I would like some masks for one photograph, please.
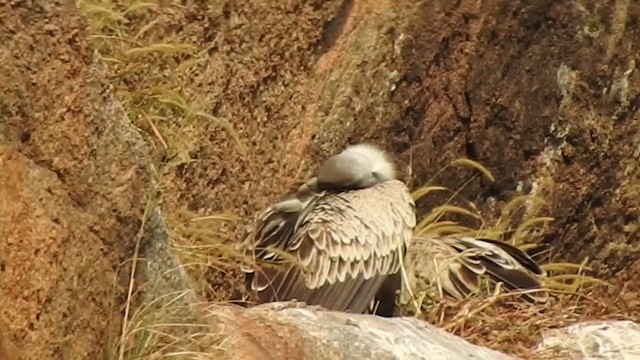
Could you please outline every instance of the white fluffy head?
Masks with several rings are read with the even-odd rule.
[[[395,179],[396,175],[395,168],[387,153],[379,148],[373,145],[365,143],[360,143],[362,144],[353,145],[346,148],[339,156],[343,156],[348,157],[352,156],[355,158],[362,159],[363,162],[367,162],[370,167],[370,172],[373,173],[384,181]]]
[[[323,163],[318,170],[317,179],[319,187],[331,189],[356,189],[369,187],[396,178],[395,168],[393,163],[384,151],[370,144],[363,143],[350,146],[340,153],[330,158]]]

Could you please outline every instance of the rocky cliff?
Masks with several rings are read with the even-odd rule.
[[[156,2],[40,1],[0,1],[0,324],[0,350],[22,358],[93,359],[106,352],[121,337],[122,315],[136,313],[140,285],[150,280],[161,285],[150,293],[193,291],[212,300],[227,300],[238,277],[231,247],[247,217],[310,173],[320,160],[351,142],[374,141],[394,154],[412,188],[430,181],[456,189],[479,208],[487,224],[496,220],[505,204],[519,195],[534,195],[545,204],[526,207],[527,216],[549,216],[555,219],[544,230],[552,260],[581,262],[587,256],[595,274],[616,283],[629,301],[629,315],[640,311],[634,284],[640,271],[638,213],[640,76],[637,62],[640,52],[640,3],[627,0],[538,1],[527,3],[508,1],[288,1]],[[497,181],[489,182],[467,169],[440,169],[462,156],[486,165]],[[420,202],[421,214],[445,199],[435,196]],[[169,237],[183,261],[181,266],[169,247]],[[132,263],[140,264],[141,277],[131,275]]]

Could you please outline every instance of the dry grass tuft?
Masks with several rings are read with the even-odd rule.
[[[224,348],[226,337],[220,329],[221,320],[217,312],[208,310],[220,304],[202,303],[189,303],[183,299],[194,295],[190,291],[167,294],[137,309],[134,313],[119,342],[115,343],[109,358],[121,360],[126,359],[227,359],[227,353]]]
[[[127,360],[138,359],[142,360],[161,359],[227,359],[228,353],[223,346],[227,336],[220,328],[224,323],[215,307],[221,304],[208,301],[199,303],[197,292],[201,293],[207,289],[193,289],[161,294],[149,301],[139,302],[140,295],[150,288],[154,288],[153,283],[135,284],[136,274],[139,260],[139,251],[142,234],[146,221],[142,221],[133,257],[127,299],[125,305],[119,337],[111,340],[107,359]],[[224,244],[221,240],[222,234],[210,230],[205,226],[213,222],[229,222],[237,220],[232,216],[222,214],[196,218],[192,213],[186,212],[180,215],[184,223],[173,221],[178,225],[173,229],[174,249],[181,259],[181,267],[191,270],[195,273],[204,273],[208,268],[217,267],[221,272],[233,266],[233,260],[241,256],[235,248]],[[198,239],[210,245],[201,246],[180,242],[186,239]],[[156,205],[155,200],[148,201],[144,220]],[[207,286],[206,279],[196,279],[195,283],[201,286]],[[112,316],[119,316],[120,312],[112,308]]]
[[[227,285],[231,288],[235,286],[236,280],[233,276],[233,269],[237,269],[244,258],[243,254],[232,242],[227,240],[228,226],[240,220],[234,216],[226,214],[214,214],[204,217],[199,216],[194,213],[184,210],[175,216],[170,216],[167,222],[171,225],[170,232],[173,250],[180,259],[182,264],[194,280],[197,287],[196,293],[210,295],[216,293],[207,279],[208,272],[213,270],[221,274],[225,274],[229,280]],[[218,301],[226,300],[214,296],[207,296]]]
[[[205,104],[191,103],[184,91],[193,71],[205,65],[210,44],[166,42],[162,27],[166,19],[164,12],[171,12],[172,6],[161,8],[158,4],[150,2],[77,0],[77,5],[89,20],[92,44],[100,53],[113,74],[110,80],[131,121],[146,135],[149,142],[162,154],[163,161],[157,165],[161,174],[173,167],[194,161],[192,154],[198,150],[198,144],[210,142],[200,129],[208,128],[212,125],[222,127],[241,155],[247,151],[229,120],[204,112]],[[131,78],[140,78],[144,81],[131,82]]]
[[[545,330],[567,326],[577,322],[598,319],[628,319],[623,308],[618,307],[609,302],[597,300],[606,297],[601,289],[594,289],[576,294],[557,295],[554,299],[544,306],[525,303],[516,298],[517,294],[493,294],[487,297],[462,300],[440,299],[431,304],[423,315],[426,320],[435,325],[462,337],[474,343],[502,351],[526,359],[551,359],[550,354],[537,353],[534,349]]]

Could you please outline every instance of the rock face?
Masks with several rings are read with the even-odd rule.
[[[113,285],[117,252],[109,252],[98,236],[90,231],[91,216],[77,206],[70,197],[67,189],[55,173],[39,166],[18,152],[7,147],[1,147],[0,152],[0,250],[2,256],[2,278],[0,284],[2,302],[1,307],[3,322],[9,327],[2,330],[3,341],[20,350],[18,358],[33,359],[45,357],[54,359],[75,356],[88,359],[99,357],[100,347],[106,345],[108,314],[114,304]],[[60,341],[68,335],[69,341]]]
[[[550,358],[579,359],[633,360],[640,359],[640,324],[630,321],[593,321],[580,323],[563,328],[550,330],[545,334],[537,350],[541,355],[545,355]]]
[[[85,22],[68,2],[35,1],[14,5],[4,2],[0,6],[2,52],[0,96],[0,299],[0,350],[10,353],[2,359],[94,359],[102,357],[119,336],[123,309],[128,296],[131,261],[137,241],[141,246],[137,257],[148,260],[139,264],[135,286],[149,280],[159,289],[145,292],[152,299],[156,293],[191,289],[190,284],[169,249],[164,221],[153,206],[154,187],[148,149],[141,136],[131,124],[106,79],[106,69],[86,42]],[[139,303],[139,298],[132,296],[132,307]]]
[[[297,306],[293,303],[273,303],[254,307],[246,311],[240,310],[235,312],[226,330],[230,335],[227,347],[233,359],[249,360],[271,358],[276,359],[307,360],[352,359],[413,360],[429,359],[438,360],[488,359],[495,360],[507,360],[513,358],[498,352],[474,345],[462,339],[414,318],[384,318],[368,315],[358,315],[327,311],[302,305]]]
[[[0,356],[24,359],[99,359],[119,335],[123,308],[129,293],[130,261],[135,254],[147,258],[132,289],[149,280],[153,286],[148,298],[174,291],[190,292],[191,283],[169,249],[167,232],[158,207],[148,146],[115,97],[122,95],[131,119],[158,148],[152,156],[168,163],[161,172],[162,212],[172,220],[187,210],[202,215],[224,211],[247,217],[313,170],[315,163],[349,143],[369,139],[385,146],[404,165],[411,165],[410,185],[419,186],[452,160],[463,156],[478,160],[492,171],[498,182],[490,184],[478,177],[460,192],[492,219],[502,204],[519,194],[531,194],[546,200],[546,207],[527,207],[528,214],[555,217],[546,237],[559,257],[579,262],[588,255],[599,274],[634,285],[640,272],[637,182],[640,178],[638,123],[640,76],[640,2],[627,0],[539,1],[532,2],[460,0],[414,1],[234,1],[143,4],[112,0],[113,12],[90,7],[91,30],[72,1],[0,1],[0,299]],[[273,317],[308,328],[313,317],[320,327],[340,316],[291,309]],[[212,298],[227,299],[234,271],[211,271]],[[446,171],[435,180],[454,189],[468,181],[469,171]],[[301,344],[318,344],[311,333],[297,331]],[[365,318],[372,329],[395,326]],[[381,356],[395,357],[393,349],[382,347]],[[110,62],[108,71],[93,50]],[[442,199],[419,204],[422,211]],[[231,239],[238,232],[220,227]],[[223,118],[236,133],[221,128]],[[334,352],[342,347],[322,344]],[[330,329],[326,339],[338,339]]]

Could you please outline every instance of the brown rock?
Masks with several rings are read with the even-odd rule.
[[[640,347],[640,323],[626,320],[611,321],[587,321],[556,329],[546,331],[536,349],[541,358],[560,358],[569,360],[590,359],[628,359],[632,360],[640,358],[638,351]]]
[[[0,307],[8,328],[1,331],[6,342],[20,351],[18,358],[31,359],[54,358],[96,358],[106,344],[109,312],[114,310],[114,283],[117,259],[116,252],[109,252],[99,237],[89,229],[92,218],[88,213],[74,203],[64,185],[54,173],[38,166],[23,155],[7,147],[1,147],[0,153],[0,247],[2,275],[0,285],[2,301]]]
[[[636,283],[638,265],[638,148],[640,4],[629,0],[566,2],[547,0],[526,3],[509,1],[354,1],[222,2],[210,7],[206,2],[187,2],[179,7],[166,3],[125,14],[128,22],[117,20],[104,26],[92,22],[91,32],[118,30],[135,38],[135,42],[92,38],[90,47],[86,23],[70,1],[5,1],[0,4],[0,134],[2,149],[0,204],[1,315],[8,328],[0,337],[25,358],[58,358],[91,359],[104,352],[111,337],[107,319],[109,309],[121,309],[127,296],[130,259],[138,242],[153,271],[144,278],[158,285],[151,298],[170,289],[186,291],[191,287],[182,270],[165,273],[180,266],[168,249],[167,231],[157,208],[148,202],[156,197],[146,144],[127,118],[106,78],[110,76],[116,92],[132,94],[126,107],[136,125],[146,131],[154,144],[161,145],[143,111],[160,107],[153,96],[162,89],[178,93],[192,108],[212,117],[187,115],[169,106],[161,107],[167,139],[170,164],[162,169],[162,205],[169,219],[179,219],[183,209],[198,213],[231,212],[246,218],[309,173],[318,161],[349,143],[364,140],[379,142],[396,155],[403,167],[411,165],[411,186],[421,185],[452,160],[464,156],[480,161],[494,173],[496,184],[476,177],[460,194],[477,204],[490,221],[504,203],[522,192],[545,198],[547,206],[528,209],[529,214],[555,217],[546,237],[558,257],[579,262],[588,255],[599,273],[621,282]],[[157,53],[126,53],[133,48],[159,43],[190,44],[198,51],[162,56]],[[212,298],[225,299],[234,276],[214,270]],[[455,189],[467,182],[470,170],[448,170],[434,180]],[[94,46],[106,57],[121,58],[106,70],[94,56]],[[243,150],[215,118],[226,119],[236,131]],[[421,213],[445,199],[436,197],[420,203]],[[123,14],[129,4],[113,2],[115,10]],[[133,69],[127,58],[145,65]],[[238,234],[223,225],[225,234]]]
[[[191,286],[178,262],[169,250],[166,229],[154,202],[155,190],[147,145],[128,119],[122,107],[114,98],[111,86],[106,80],[106,70],[87,43],[84,21],[70,2],[35,1],[16,4],[0,3],[2,54],[0,97],[0,296],[0,315],[6,326],[0,333],[3,347],[19,351],[12,359],[94,359],[102,357],[117,343],[126,302],[130,304],[126,317],[132,317],[140,300],[153,301],[158,293],[165,295],[174,291],[190,292]],[[132,259],[135,255],[138,270],[129,293]],[[147,283],[144,300],[138,297],[138,284]],[[182,322],[187,322],[190,311],[186,310],[178,315]],[[194,298],[189,292],[180,298],[187,304]],[[155,306],[162,307],[163,301],[154,301]],[[130,323],[126,335],[132,330]]]

